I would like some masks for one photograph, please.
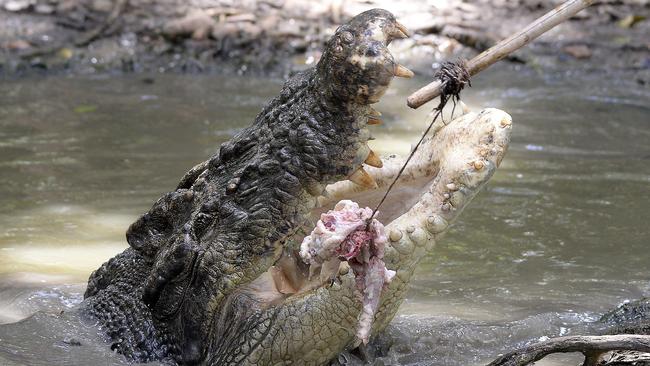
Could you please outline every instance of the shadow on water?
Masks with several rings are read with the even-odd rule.
[[[650,92],[591,79],[579,80],[554,76],[543,78],[529,70],[503,65],[475,79],[464,99],[473,110],[485,105],[502,108],[514,117],[512,145],[502,166],[484,192],[477,197],[448,236],[420,264],[408,296],[394,322],[376,344],[380,358],[387,364],[481,365],[509,348],[545,337],[578,333],[607,309],[650,292],[647,270],[649,229],[648,198],[650,194]],[[110,351],[95,328],[76,318],[72,310],[81,300],[89,272],[125,247],[124,233],[129,224],[163,193],[173,188],[185,171],[214,152],[220,144],[253,119],[264,102],[276,94],[282,84],[274,80],[188,76],[85,78],[52,78],[8,82],[0,85],[0,242],[0,323],[11,323],[0,327],[0,364],[124,364],[124,360]],[[427,80],[417,79],[397,82],[377,108],[385,115],[385,125],[376,129],[372,148],[381,153],[406,153],[424,127],[427,110],[410,111],[403,105],[404,97]],[[559,356],[541,363],[547,365],[572,363],[572,356]],[[75,341],[80,334],[97,343],[77,345]]]

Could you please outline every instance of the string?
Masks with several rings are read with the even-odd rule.
[[[391,183],[388,188],[384,195],[378,204],[377,204],[368,220],[367,225],[367,229],[369,229],[369,226],[378,210],[382,204],[383,204],[390,192],[401,176],[411,159],[414,155],[421,144],[432,128],[435,122],[442,112],[442,108],[438,109],[437,107],[437,112],[418,142],[412,150],[408,157]]]
[[[373,219],[376,214],[405,170],[408,164],[417,151],[421,144],[429,133],[437,119],[442,116],[442,112],[448,101],[452,99],[453,105],[451,118],[453,118],[456,106],[456,102],[460,100],[460,93],[466,85],[472,86],[468,77],[470,77],[465,60],[458,60],[455,62],[444,62],[434,77],[444,82],[441,87],[442,91],[439,104],[434,110],[436,112],[432,120],[411,152],[384,194],[382,198],[374,209],[366,224],[366,229],[368,232]],[[442,119],[444,123],[444,117]]]

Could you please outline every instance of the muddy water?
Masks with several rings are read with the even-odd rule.
[[[650,91],[592,78],[572,80],[564,74],[542,76],[530,70],[499,67],[474,80],[474,88],[465,93],[465,100],[473,110],[485,106],[500,107],[513,115],[514,128],[511,148],[501,167],[485,191],[476,198],[443,242],[421,262],[407,300],[381,342],[394,344],[381,358],[385,364],[479,365],[512,347],[545,337],[578,333],[601,313],[625,301],[650,294],[648,263],[650,259]],[[185,171],[214,152],[218,145],[252,120],[264,102],[279,91],[279,81],[197,76],[156,76],[152,78],[132,77],[52,78],[6,82],[0,85],[0,323],[14,323],[42,310],[45,317],[80,303],[88,273],[125,247],[124,233],[128,225],[163,193],[173,188]],[[19,323],[0,332],[0,364],[120,364],[124,361],[100,343],[76,352],[75,346],[43,335],[48,331]],[[424,126],[426,111],[412,111],[403,106],[404,95],[426,81],[418,79],[397,83],[377,108],[385,115],[385,125],[377,128],[372,146],[381,153],[406,152]],[[571,355],[545,361],[546,366],[575,361]],[[40,344],[57,343],[52,347],[32,347],[35,338]],[[23,347],[16,347],[16,338],[27,342]]]

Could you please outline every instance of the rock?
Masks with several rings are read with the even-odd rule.
[[[241,13],[243,14],[238,14],[230,16],[229,15],[226,19],[227,22],[254,22],[257,18],[254,14],[250,13]]]
[[[8,42],[5,46],[6,49],[13,50],[18,50],[18,51],[27,49],[32,47],[31,44],[24,40],[13,40],[15,41]]]
[[[82,344],[79,340],[71,337],[65,337],[63,341],[63,343],[71,346],[81,346]]]
[[[56,6],[56,12],[62,14],[70,13],[74,11],[74,9],[78,7],[78,3],[74,0],[61,0]]]
[[[65,48],[60,49],[58,53],[59,56],[65,60],[69,60],[73,55],[73,51],[69,48],[63,47]]]
[[[243,24],[241,27],[241,31],[245,33],[249,38],[256,38],[262,33],[262,29],[260,26],[253,24]]]
[[[8,1],[4,6],[5,10],[6,10],[10,12],[17,12],[27,10],[32,4],[32,2],[27,0],[11,0],[13,1]]]
[[[650,334],[650,298],[642,298],[642,299],[626,303],[611,311],[603,315],[597,324],[600,324],[602,334]]]
[[[646,16],[636,15],[629,15],[622,19],[618,22],[618,25],[623,28],[631,28],[638,23],[643,21],[646,20]]]
[[[279,15],[273,14],[268,16],[267,16],[258,21],[257,23],[262,29],[266,31],[271,30],[277,27],[278,25],[282,20]]]
[[[91,7],[94,11],[107,13],[111,11],[113,8],[113,2],[109,0],[95,0],[91,2]]]
[[[588,46],[584,45],[572,45],[570,46],[565,46],[562,50],[567,54],[577,59],[586,59],[591,57],[592,56],[592,52]]]
[[[212,31],[216,23],[208,13],[202,10],[192,11],[182,18],[171,21],[164,26],[162,31],[164,35],[171,38],[184,37],[190,36],[194,39],[199,40],[207,38]]]
[[[46,4],[37,4],[34,9],[36,13],[41,14],[45,14],[45,15],[53,13],[55,9],[52,5]]]
[[[226,38],[229,36],[235,36],[239,32],[239,28],[236,24],[230,23],[218,23],[213,27],[212,34],[213,38],[218,40]]]

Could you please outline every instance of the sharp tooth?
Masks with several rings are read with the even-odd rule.
[[[410,78],[414,76],[413,72],[407,68],[401,65],[397,64],[394,69],[394,75],[399,77]]]
[[[460,103],[462,110],[463,115],[469,113],[470,111],[470,109],[464,102],[460,101]]]
[[[270,269],[271,276],[273,280],[275,287],[277,291],[283,294],[288,294],[297,293],[297,288],[293,287],[291,282],[286,276],[282,269],[275,266],[272,266]]]
[[[396,28],[389,34],[390,38],[388,39],[401,39],[408,38],[408,35],[401,30]]]
[[[370,150],[370,152],[368,156],[365,161],[365,163],[369,165],[374,167],[381,168],[383,167],[383,163],[381,159],[374,151]]]
[[[411,35],[408,29],[402,24],[398,22],[395,22],[396,29],[397,27],[406,37],[410,37]]]
[[[367,124],[370,125],[381,125],[382,123],[381,116],[382,114],[376,110],[372,108],[370,108],[368,113],[368,117]]]
[[[409,33],[405,26],[402,25],[398,23],[396,23],[394,28],[390,31],[389,38],[390,36],[389,40],[398,39],[408,38],[409,37]]]
[[[354,172],[348,179],[354,183],[363,187],[372,189],[377,188],[377,185],[373,178],[361,167]]]
[[[368,125],[380,125],[382,124],[382,120],[379,118],[371,116],[369,116],[367,122]]]

